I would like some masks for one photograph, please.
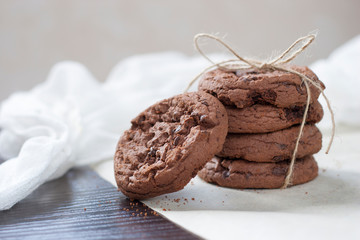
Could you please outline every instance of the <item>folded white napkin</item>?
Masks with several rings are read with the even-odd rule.
[[[0,167],[0,210],[9,209],[17,202],[25,197],[44,182],[62,176],[70,167],[91,163],[110,156],[114,149],[114,144],[118,136],[115,131],[111,131],[111,126],[105,127],[108,122],[107,118],[111,117],[106,104],[108,99],[104,95],[99,84],[82,65],[72,62],[65,62],[55,66],[51,72],[47,81],[28,92],[15,93],[2,103],[0,114],[0,152],[2,158],[7,159]]]
[[[28,195],[39,186],[45,182],[62,176],[70,168],[112,158],[114,153],[116,144],[121,132],[130,126],[130,120],[148,106],[161,99],[182,93],[190,80],[209,65],[202,57],[188,58],[180,53],[166,53],[135,56],[120,62],[113,70],[105,83],[99,83],[81,64],[73,62],[65,62],[55,65],[51,71],[47,80],[30,91],[26,92],[15,93],[1,104],[0,115],[0,157],[7,160],[0,165],[0,210],[9,209],[16,203]],[[335,115],[343,122],[360,126],[360,94],[356,93],[360,86],[360,69],[357,67],[360,61],[360,36],[335,52],[328,60],[316,63],[312,67],[326,85],[329,98],[340,114]],[[221,55],[211,56],[220,59]],[[331,121],[326,120],[325,125]],[[192,90],[197,89],[194,85]]]
[[[329,98],[335,114],[336,123],[355,127],[360,127],[360,92],[359,94],[360,86],[360,35],[357,36],[334,51],[332,53],[327,59],[317,61],[310,66],[310,67],[326,85],[326,89],[325,92]],[[319,127],[323,129],[327,129],[331,127],[330,115],[325,103],[324,99],[320,96],[320,102],[323,106],[325,114],[323,120],[319,123]]]

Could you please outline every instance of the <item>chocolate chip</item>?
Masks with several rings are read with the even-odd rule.
[[[176,146],[179,144],[180,138],[179,136],[176,136],[173,142],[173,145]]]
[[[208,115],[201,115],[200,117],[200,121],[204,121],[207,116]]]
[[[304,112],[305,108],[305,106],[295,106],[291,108],[284,108],[285,115],[286,119],[290,121],[291,120],[295,120],[303,117]]]
[[[201,103],[206,106],[210,106],[209,105],[205,100],[202,100]]]
[[[271,159],[275,162],[277,162],[282,161],[286,159],[286,157],[282,156],[275,156]]]
[[[146,119],[144,115],[143,115],[139,118],[138,123],[140,124]]]
[[[193,118],[195,124],[198,124],[199,122],[199,114],[196,112],[192,112],[190,116]]]
[[[224,171],[222,175],[223,175],[223,178],[228,178],[230,175],[229,171]]]
[[[133,140],[135,134],[131,132],[132,133],[127,133],[126,137],[128,138],[126,139],[130,141]]]
[[[272,175],[273,174],[277,176],[282,176],[286,174],[287,170],[286,168],[282,167],[274,167],[272,171]]]
[[[261,94],[264,101],[268,102],[269,103],[274,104],[276,100],[277,96],[276,92],[275,92],[272,90],[269,90],[265,91]]]
[[[282,150],[286,149],[287,147],[287,145],[286,144],[282,144],[276,143],[277,146]]]
[[[210,119],[208,115],[201,115],[200,118],[200,125],[206,128],[211,128],[215,126],[216,124]]]
[[[150,157],[155,157],[156,155],[156,149],[152,147],[150,147],[150,152],[149,150],[148,154]]]
[[[178,133],[181,129],[181,125],[179,125],[174,131],[174,133]]]

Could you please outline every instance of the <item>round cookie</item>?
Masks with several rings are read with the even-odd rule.
[[[253,188],[263,188],[267,189],[280,188],[284,183],[287,171],[289,166],[289,162],[285,161],[274,163],[259,163],[242,160],[228,160],[215,157],[197,174],[205,181],[216,184],[220,186],[240,189]],[[313,156],[308,156],[301,159],[297,159],[294,166],[292,185],[302,184],[313,180],[318,174],[318,166]]]
[[[296,124],[300,124],[302,122],[305,106],[297,106],[290,108],[278,108],[272,105],[263,105],[257,104],[246,108],[238,109],[239,108],[226,107],[229,121],[229,126],[228,133],[263,133],[276,131],[287,128]],[[310,105],[306,121],[308,123],[317,123],[323,118],[323,110],[321,105],[317,100],[314,103]]]
[[[228,121],[225,108],[216,98],[204,92],[193,92],[175,96],[157,103],[148,108],[133,119],[131,128],[124,132],[118,143],[114,160],[115,177],[119,189],[130,198],[143,199],[181,190],[214,155],[221,150],[227,133]]]
[[[276,162],[291,159],[295,146],[296,141],[300,130],[300,126],[293,126],[293,127],[275,132],[258,134],[228,134],[224,143],[222,151],[216,154],[216,156],[234,159],[234,158],[238,158],[250,161],[261,162]],[[315,125],[305,125],[303,131],[300,141],[296,157],[299,158],[316,153],[322,148],[322,134]]]
[[[217,97],[224,105],[231,106],[238,108],[243,108],[251,106],[255,104],[270,104],[280,108],[306,105],[307,99],[306,87],[302,84],[302,80],[298,75],[282,71],[274,70],[261,70],[249,68],[251,69],[243,69],[231,72],[218,69],[213,70],[203,74],[198,86],[199,90],[205,91]],[[291,65],[290,68],[303,74],[318,83],[324,88],[323,84],[309,68]],[[310,83],[311,97],[311,102],[315,101],[321,92]]]

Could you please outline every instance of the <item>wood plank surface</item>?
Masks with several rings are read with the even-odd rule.
[[[122,239],[198,239],[200,238],[174,224],[140,202],[129,200],[112,185],[101,178],[94,172],[88,168],[70,170],[64,177],[44,184],[29,196],[17,204],[10,210],[0,212],[0,239]]]

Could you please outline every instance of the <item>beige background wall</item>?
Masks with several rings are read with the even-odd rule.
[[[0,0],[0,101],[16,90],[26,90],[38,83],[44,81],[51,66],[59,61],[70,59],[82,62],[90,69],[99,80],[104,80],[112,67],[120,60],[129,55],[158,51],[175,50],[191,55],[195,54],[192,44],[193,35],[200,32],[227,34],[227,39],[236,46],[239,51],[246,55],[265,57],[272,53],[273,49],[282,50],[298,37],[308,33],[313,30],[318,30],[318,37],[309,54],[301,59],[300,63],[307,64],[319,58],[327,57],[332,50],[360,32],[360,1],[354,0],[331,1],[327,0],[312,1],[308,0],[277,0],[239,1],[189,0],[176,1],[162,0],[142,1],[138,0],[122,1],[109,0],[105,1],[75,0]]]

